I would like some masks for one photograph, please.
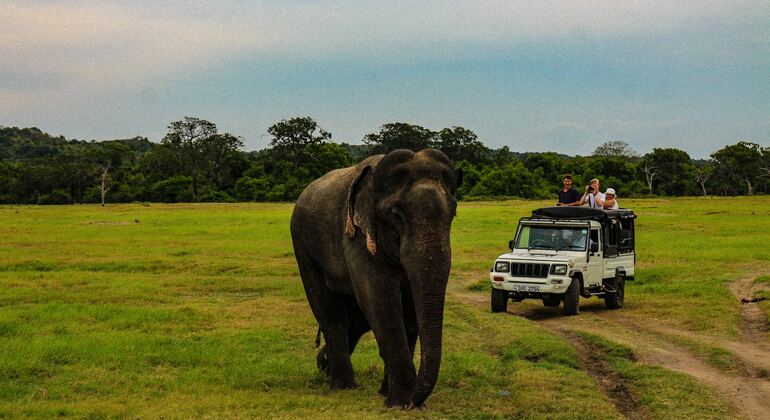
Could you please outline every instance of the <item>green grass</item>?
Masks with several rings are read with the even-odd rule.
[[[525,417],[572,418],[619,417],[614,407],[580,365],[574,349],[566,341],[524,318],[490,313],[465,297],[488,298],[487,274],[494,257],[505,251],[518,219],[545,202],[509,201],[461,203],[453,231],[453,268],[446,310],[444,355],[440,380],[424,411],[412,413],[384,409],[377,393],[383,367],[371,333],[362,340],[353,357],[359,389],[333,393],[315,368],[315,324],[299,280],[288,229],[292,204],[117,205],[113,206],[0,206],[0,417],[194,417],[205,416],[228,417]],[[732,278],[764,268],[770,258],[758,244],[770,242],[770,198],[624,200],[638,211],[638,281],[627,286],[625,314],[642,319],[652,317],[683,328],[734,338],[737,332],[739,307],[724,284]],[[731,407],[706,387],[671,372],[627,363],[628,376],[652,413],[663,413],[676,395],[688,416],[728,415]],[[668,395],[654,387],[674,390]]]

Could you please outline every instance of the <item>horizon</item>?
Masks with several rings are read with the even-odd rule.
[[[694,159],[707,159],[711,152],[742,140],[770,146],[770,26],[770,4],[756,1],[708,2],[695,6],[688,2],[619,3],[596,0],[567,5],[556,2],[424,2],[417,5],[401,2],[385,5],[338,1],[274,2],[170,2],[159,5],[144,0],[128,6],[119,2],[67,1],[10,2],[0,5],[7,24],[0,33],[0,54],[8,58],[0,67],[0,123],[9,127],[33,127],[70,139],[108,140],[142,136],[159,143],[168,124],[186,115],[202,118],[243,139],[245,152],[268,148],[267,127],[283,119],[309,115],[331,134],[335,143],[361,144],[364,136],[391,122],[407,122],[435,130],[456,125],[471,129],[487,147],[584,156],[606,141],[625,141],[641,155],[661,146],[685,150]]]

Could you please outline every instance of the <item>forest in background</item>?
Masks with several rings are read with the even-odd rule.
[[[465,175],[457,198],[469,200],[508,197],[531,198],[555,198],[564,173],[571,173],[579,190],[592,178],[600,178],[603,188],[613,187],[620,197],[711,195],[749,195],[770,193],[770,149],[750,141],[740,141],[715,151],[706,160],[693,160],[686,151],[674,148],[656,148],[642,156],[623,141],[607,141],[599,145],[589,157],[550,152],[535,153],[512,151],[506,146],[495,149],[487,147],[472,130],[456,126],[435,131],[417,125],[399,122],[385,124],[362,139],[363,144],[337,143],[312,117],[299,117],[282,120],[267,129],[271,140],[269,147],[258,151],[243,151],[243,144],[239,137],[229,133],[220,133],[214,123],[200,118],[186,117],[170,124],[167,133],[159,144],[142,137],[128,139],[83,141],[53,136],[36,128],[0,127],[0,204],[65,204],[76,203],[294,201],[310,182],[333,169],[349,166],[370,155],[402,148],[414,150],[433,147],[443,151]]]

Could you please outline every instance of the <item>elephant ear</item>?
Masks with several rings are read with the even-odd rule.
[[[455,175],[454,184],[450,192],[453,195],[455,195],[457,191],[460,187],[462,184],[464,174],[462,169],[459,168],[455,170]]]
[[[349,187],[346,208],[346,212],[345,235],[351,240],[355,238],[357,229],[361,231],[365,236],[367,249],[372,255],[376,255],[377,251],[375,217],[375,205],[372,193],[371,180],[373,170],[371,166],[365,166],[361,173],[352,181]]]

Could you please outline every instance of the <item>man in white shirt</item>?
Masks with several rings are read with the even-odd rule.
[[[585,190],[585,192],[580,202],[581,205],[588,204],[589,208],[604,209],[604,204],[605,196],[600,190],[600,183],[598,179],[592,179],[589,183]]]

